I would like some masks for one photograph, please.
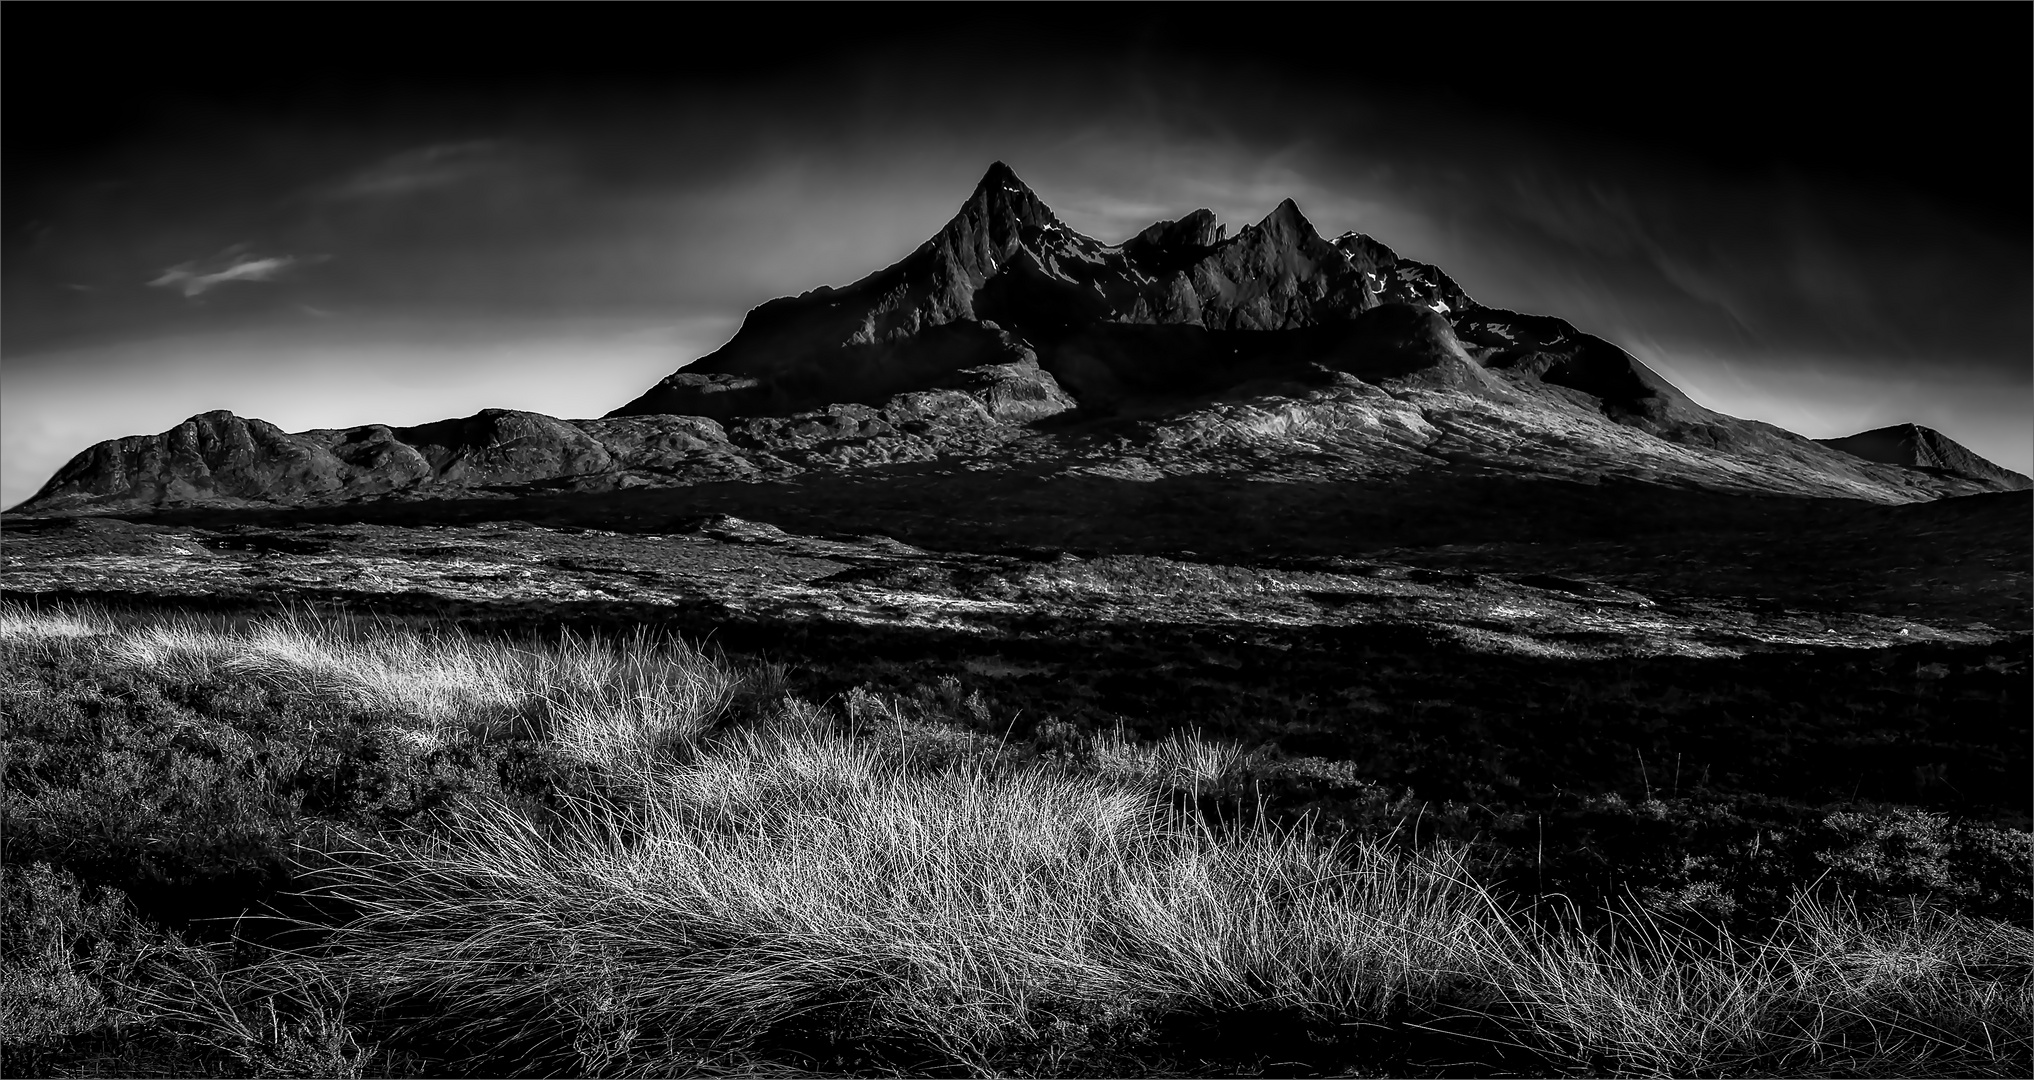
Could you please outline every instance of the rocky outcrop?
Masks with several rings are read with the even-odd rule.
[[[230,506],[267,499],[274,493],[291,499],[322,494],[342,488],[354,468],[317,441],[297,438],[264,421],[243,419],[223,410],[196,415],[164,433],[102,442],[82,452],[65,465],[24,508],[59,510],[110,499],[145,504],[203,502]]]
[[[985,413],[997,423],[1026,424],[1077,409],[1077,404],[1050,374],[1040,368],[1034,356],[1025,355],[1016,361],[962,369],[943,380],[947,388],[964,391],[978,400]]]
[[[1870,461],[1927,470],[1979,481],[2002,490],[2025,490],[2034,487],[2034,479],[2000,467],[1939,432],[1921,425],[1903,424],[1876,429],[1837,439],[1818,440],[1821,444]]]
[[[470,486],[524,483],[609,472],[616,464],[604,445],[568,422],[535,413],[489,409],[468,417],[395,430],[392,434],[411,447],[430,465],[432,481]]]
[[[1196,253],[1220,243],[1226,232],[1226,227],[1218,223],[1212,211],[1200,208],[1175,221],[1154,223],[1124,245],[1135,256],[1142,256],[1148,260],[1172,252]]]
[[[1334,244],[1349,260],[1353,268],[1363,276],[1366,292],[1375,304],[1399,303],[1428,307],[1445,316],[1471,313],[1480,307],[1451,278],[1434,266],[1402,258],[1384,244],[1360,233],[1350,232],[1335,239]]]

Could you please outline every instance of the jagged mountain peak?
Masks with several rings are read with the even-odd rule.
[[[948,225],[947,230],[972,228],[1010,222],[1035,228],[1060,225],[1056,215],[1007,165],[999,161],[992,164]]]
[[[976,187],[977,193],[989,189],[1003,189],[1013,193],[1032,194],[1030,190],[1018,176],[1013,169],[1000,159],[991,163]]]
[[[1318,238],[1318,233],[1292,198],[1286,198],[1255,226],[1256,229],[1284,241],[1295,242],[1310,238]]]
[[[930,279],[904,282],[930,295],[918,305],[927,309],[919,314],[918,323],[941,324],[965,315],[974,290],[1021,252],[1028,237],[1065,231],[1055,213],[1000,160],[992,165],[954,216],[923,248],[931,257]],[[923,279],[924,269],[904,276]]]

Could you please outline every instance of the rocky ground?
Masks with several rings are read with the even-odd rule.
[[[1350,760],[1375,779],[1445,797],[1522,792],[1541,783],[1610,788],[1642,781],[1643,760],[1695,760],[1756,790],[1983,802],[1991,812],[2024,812],[2025,749],[2007,737],[2025,725],[2028,618],[2027,494],[2009,493],[1892,507],[1834,500],[1646,498],[1614,487],[1435,493],[1445,506],[1483,508],[1433,522],[1414,504],[1344,490],[1339,511],[1304,485],[1250,484],[1253,504],[1217,489],[1179,492],[1163,507],[1152,483],[1064,479],[993,493],[961,471],[823,490],[743,484],[585,496],[321,510],[13,522],[7,527],[5,596],[39,604],[71,598],[212,610],[296,605],[425,617],[491,630],[663,628],[787,666],[802,689],[824,697],[864,683],[899,690],[955,678],[1037,723],[1051,717],[1158,732],[1187,726]],[[1856,721],[1843,750],[1806,765],[1772,749],[1808,722],[1828,734]],[[1918,760],[1956,765],[1957,789],[1917,791],[1911,772]],[[1585,511],[1606,498],[1626,506],[1623,516]],[[1870,718],[1905,717],[1890,733]]]
[[[539,609],[609,604],[752,624],[803,622],[948,631],[978,639],[987,647],[1064,625],[1319,629],[1418,625],[1480,651],[1563,657],[1667,656],[1720,657],[1788,647],[1877,648],[1920,642],[1969,644],[2005,641],[2011,630],[1940,609],[1918,614],[1796,606],[1766,597],[1645,592],[1601,581],[1534,570],[1499,546],[1454,545],[1438,550],[1403,550],[1400,558],[1314,556],[1249,565],[1189,554],[991,554],[927,550],[884,536],[823,537],[793,533],[767,523],[719,514],[673,532],[631,533],[513,521],[471,526],[358,524],[342,527],[191,526],[89,518],[15,530],[6,549],[6,589],[18,595],[119,594],[207,603],[321,601],[367,606],[396,600]],[[1634,553],[1613,545],[1566,553],[1608,562]],[[1624,576],[1647,577],[1657,567],[1633,567]]]

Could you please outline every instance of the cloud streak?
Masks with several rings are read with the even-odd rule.
[[[505,142],[493,138],[427,145],[393,154],[328,186],[320,192],[325,198],[338,201],[358,201],[401,197],[427,191],[457,187],[509,171]]]
[[[212,260],[185,262],[169,268],[147,283],[151,287],[179,289],[185,298],[194,299],[222,285],[238,282],[271,282],[301,261],[293,255],[256,256],[246,252],[229,250]],[[207,263],[217,269],[204,269]]]

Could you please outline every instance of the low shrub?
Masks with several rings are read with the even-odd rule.
[[[39,862],[22,864],[10,860],[0,871],[0,889],[4,889],[4,907],[0,907],[0,1042],[12,1062],[11,1075],[24,1075],[41,1056],[78,1037],[111,1031],[131,1004],[132,988],[151,951],[165,943],[164,935],[140,920],[118,891],[86,889],[74,876]]]

